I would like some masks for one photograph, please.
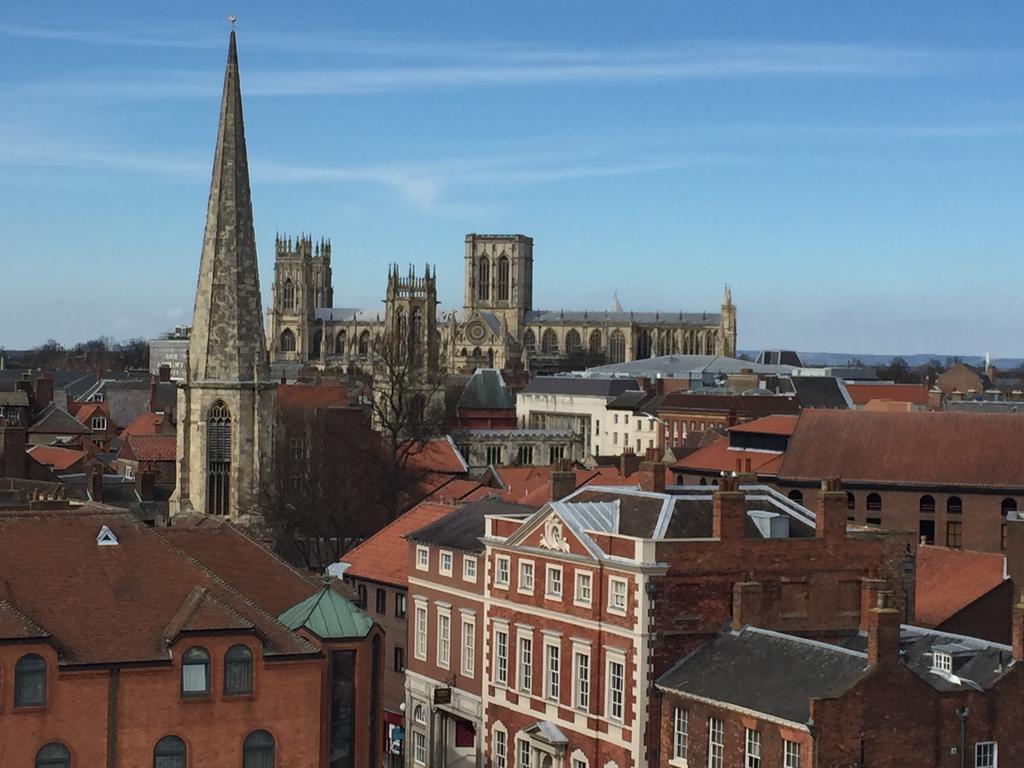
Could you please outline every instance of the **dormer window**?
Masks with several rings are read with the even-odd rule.
[[[953,667],[952,654],[941,651],[934,651],[932,661],[932,671],[944,673],[948,674],[952,672]]]
[[[107,421],[105,417],[100,416],[96,416],[91,419],[91,429],[95,431],[105,431],[107,427]]]
[[[118,546],[118,540],[115,535],[107,525],[103,525],[96,539],[97,545],[102,546]]]

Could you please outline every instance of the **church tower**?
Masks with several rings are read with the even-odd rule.
[[[476,310],[491,313],[506,326],[513,338],[520,339],[525,313],[532,310],[533,239],[522,235],[491,235],[469,234],[465,238],[465,264],[464,301],[465,319],[470,318]]]
[[[735,357],[737,353],[737,341],[736,308],[732,299],[730,285],[725,285],[721,309],[721,325],[720,329],[721,343],[717,353],[728,357]]]
[[[271,381],[263,325],[235,35],[231,30],[210,191],[194,309],[186,380],[178,390],[177,483],[171,502],[171,516],[197,513],[216,514],[243,523],[258,520],[261,483],[270,476],[272,462],[273,416],[276,385]]]

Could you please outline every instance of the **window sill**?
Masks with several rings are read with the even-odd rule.
[[[34,705],[16,705],[11,710],[11,714],[28,714],[44,712],[48,709],[45,703],[44,704]]]
[[[182,693],[179,698],[184,702],[208,702],[212,700],[211,693],[204,693],[190,694]]]
[[[545,600],[556,602],[562,602],[562,595],[558,594],[559,595],[547,593],[545,595]]]
[[[688,763],[687,759],[683,758],[671,758],[667,763],[674,768],[688,768]]]
[[[247,692],[231,693],[225,692],[223,695],[223,700],[228,701],[242,701],[253,700],[256,698],[253,691]]]
[[[623,608],[617,608],[609,606],[607,612],[612,615],[620,617],[624,617],[627,615],[627,611]]]

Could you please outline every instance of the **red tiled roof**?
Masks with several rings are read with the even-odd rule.
[[[165,417],[161,414],[147,412],[139,415],[132,420],[120,433],[120,437],[125,438],[130,435],[150,435],[158,433],[159,426]]]
[[[22,613],[10,602],[6,600],[0,600],[0,640],[16,640],[39,639],[48,637],[49,633]]]
[[[925,627],[936,627],[1004,581],[1004,558],[1001,554],[956,550],[935,546],[923,545],[918,548],[915,581],[915,622]]]
[[[129,435],[125,442],[124,451],[137,461],[167,462],[176,460],[177,447],[175,435]]]
[[[436,489],[425,500],[434,501],[442,503],[461,500],[465,499],[482,486],[476,481],[457,478],[452,478]]]
[[[246,592],[228,582],[223,575],[171,543],[170,539],[135,519],[130,513],[101,505],[88,505],[70,510],[0,511],[0,561],[3,565],[0,600],[12,601],[23,615],[49,632],[64,664],[103,664],[134,661],[167,661],[170,657],[165,634],[194,590],[202,589],[233,616],[217,621],[214,610],[203,610],[196,619],[212,630],[218,622],[237,628],[238,620],[251,623],[264,639],[265,652],[282,655],[307,654],[313,647],[276,621],[274,607],[258,601],[248,582],[238,580]],[[287,582],[295,578],[292,569],[263,560],[255,574],[264,581],[277,579]],[[105,524],[119,541],[115,546],[100,546],[95,539]],[[307,597],[317,589],[309,584],[301,597]]]
[[[751,472],[761,475],[776,475],[784,454],[768,451],[731,448],[728,440],[720,439],[698,449],[677,462],[672,468],[677,471],[684,470],[716,472]],[[750,463],[749,469],[747,465],[748,459]]]
[[[344,575],[366,579],[403,588],[407,587],[407,581],[409,564],[408,543],[404,536],[444,517],[455,509],[454,505],[425,500],[414,507],[351,550],[341,556],[340,561],[349,564]]]
[[[550,475],[552,470],[551,466],[532,466],[528,467],[499,467],[494,469],[504,487],[492,493],[505,501],[537,508],[552,500],[551,495]],[[587,485],[613,485],[636,486],[640,477],[636,474],[626,478],[622,476],[617,466],[608,466],[594,469],[575,469],[576,480],[574,490]]]
[[[837,476],[847,482],[961,488],[980,487],[1020,491],[1024,486],[1024,465],[1018,459],[1024,452],[1024,421],[1015,415],[938,412],[876,413],[865,411],[841,411],[816,410],[802,412],[777,475],[784,481],[816,481]]]
[[[797,415],[775,414],[731,427],[729,431],[734,432],[788,436],[792,434],[796,426],[797,420]]]
[[[88,456],[87,452],[48,445],[35,445],[28,450],[28,455],[40,464],[50,467],[56,471],[64,471]]]
[[[872,400],[887,400],[911,403],[917,405],[928,405],[928,392],[921,384],[863,383],[845,383],[846,388],[854,405],[861,406]]]
[[[468,466],[458,450],[450,438],[445,437],[430,440],[421,446],[416,446],[409,452],[407,465],[412,469],[451,474],[465,474],[468,470]]]
[[[332,385],[283,384],[277,387],[276,394],[276,407],[282,410],[312,410],[316,408],[348,408],[348,387]]]

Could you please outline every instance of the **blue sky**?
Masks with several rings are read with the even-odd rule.
[[[42,3],[8,0],[0,17],[0,216],[4,286],[0,308],[0,345],[18,349],[54,337],[68,343],[97,335],[150,336],[191,317],[227,38],[226,14],[236,13],[262,286],[269,293],[275,231],[306,231],[333,239],[337,305],[379,306],[389,263],[436,263],[443,309],[462,306],[462,239],[466,232],[521,232],[535,237],[535,305],[544,308],[607,308],[615,291],[625,309],[716,310],[725,281],[733,285],[742,348],[781,347],[824,351],[1023,355],[1021,285],[1024,195],[1024,9],[1019,2],[559,2],[303,3],[210,1]]]

